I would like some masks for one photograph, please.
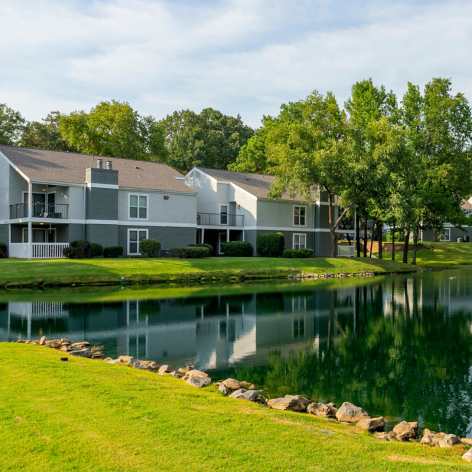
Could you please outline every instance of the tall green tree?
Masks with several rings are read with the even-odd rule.
[[[165,131],[166,145],[169,155],[169,165],[182,172],[187,172],[195,166],[219,169],[227,169],[228,165],[236,161],[240,150],[254,134],[254,130],[248,126],[244,125],[239,115],[235,117],[225,115],[216,110],[207,107],[199,115],[189,110],[176,111],[159,122]]]
[[[99,155],[161,162],[166,160],[167,154],[164,142],[164,135],[161,125],[151,116],[142,116],[132,109],[128,103],[113,100],[109,102],[101,102],[88,113],[84,111],[78,111],[60,117],[59,126],[62,137],[70,146],[74,146],[81,152]]]
[[[265,150],[266,146],[267,128],[263,127],[255,131],[255,133],[240,150],[236,161],[228,166],[228,170],[235,171],[262,174],[270,174],[275,163],[268,161],[268,160]]]
[[[21,137],[20,146],[27,147],[63,151],[78,151],[74,146],[70,146],[66,140],[62,139],[61,131],[59,126],[61,117],[61,112],[55,111],[49,114],[41,122],[35,121],[26,123]]]
[[[271,191],[271,197],[278,198],[286,189],[293,196],[312,203],[320,196],[318,191],[327,195],[332,258],[336,256],[337,239],[336,230],[340,222],[359,200],[371,194],[373,183],[378,182],[379,165],[386,154],[398,152],[401,131],[391,126],[385,118],[369,123],[365,131],[367,138],[375,150],[367,154],[360,152],[352,131],[352,125],[339,107],[333,95],[329,93],[324,97],[315,91],[305,100],[298,103],[292,120],[275,119],[268,132],[266,147],[268,156],[276,162],[274,170],[276,181]],[[339,203],[341,210],[335,215],[335,207]]]
[[[5,104],[0,104],[0,144],[13,145],[17,145],[21,139],[22,132],[23,132],[25,121],[20,113],[10,108]]]
[[[449,79],[436,78],[427,84],[423,94],[418,86],[409,83],[407,92],[405,93],[400,111],[400,121],[407,137],[407,151],[404,164],[399,168],[396,200],[398,207],[398,217],[413,233],[414,247],[412,264],[416,264],[416,249],[420,229],[432,229],[441,232],[446,221],[459,227],[469,223],[469,219],[461,209],[461,203],[472,195],[472,144],[470,138],[472,134],[472,121],[470,105],[464,95],[460,93],[453,95],[451,91],[451,83]]]

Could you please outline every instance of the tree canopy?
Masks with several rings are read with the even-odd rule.
[[[13,145],[17,145],[21,138],[23,132],[25,121],[20,113],[10,108],[5,104],[0,104],[0,144]]]
[[[81,152],[99,155],[161,162],[166,160],[167,154],[164,144],[164,136],[161,126],[152,116],[142,116],[132,109],[128,103],[114,100],[110,102],[101,102],[88,113],[84,111],[76,111],[68,115],[62,115],[59,122],[62,138],[67,142],[69,146],[73,146]]]
[[[168,152],[168,164],[182,172],[187,172],[195,166],[219,169],[226,169],[228,165],[236,161],[240,150],[254,134],[253,129],[243,124],[240,116],[234,117],[225,115],[208,107],[199,114],[189,110],[177,111],[163,119],[160,123],[165,133],[166,145]]]

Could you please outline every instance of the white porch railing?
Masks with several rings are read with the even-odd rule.
[[[355,247],[354,245],[348,246],[350,245],[338,245],[338,256],[349,257],[354,257],[355,255]]]
[[[32,243],[32,258],[44,259],[49,258],[64,258],[63,253],[63,248],[69,247],[69,243]],[[28,258],[28,243],[11,243],[8,249],[9,251],[9,257],[14,258]]]

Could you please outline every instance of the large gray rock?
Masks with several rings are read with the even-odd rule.
[[[73,342],[72,347],[79,348],[84,348],[90,346],[90,343],[86,341],[82,341],[84,342],[80,342],[74,343]]]
[[[45,343],[47,340],[46,336],[42,336],[39,341],[40,346],[41,345],[45,345]]]
[[[462,459],[468,462],[472,462],[472,449],[471,447],[462,457]]]
[[[425,429],[424,432],[423,436],[420,441],[421,444],[426,444],[432,446],[440,445],[439,444],[439,442],[444,436],[440,434],[434,432],[427,429]]]
[[[258,395],[257,391],[251,390],[239,389],[232,393],[232,394],[228,396],[235,399],[240,399],[250,401],[255,401],[258,399]]]
[[[384,429],[385,425],[385,421],[384,417],[380,417],[376,418],[373,418],[361,420],[356,426],[360,428],[361,429],[369,431],[380,431]]]
[[[158,373],[161,374],[170,373],[174,370],[168,365],[163,365],[158,369]]]
[[[51,348],[56,349],[60,347],[61,347],[61,343],[59,339],[54,339],[56,340],[46,341],[45,340],[44,345],[47,347]],[[41,344],[41,341],[40,342]]]
[[[186,383],[189,385],[199,388],[210,385],[211,383],[211,378],[208,376],[204,377],[190,377],[188,378]]]
[[[93,354],[90,350],[86,349],[81,349],[83,350],[70,351],[69,354],[70,355],[77,357],[90,358],[94,355]]]
[[[337,409],[334,403],[330,403],[326,404],[322,403],[310,403],[307,408],[307,413],[317,416],[320,416],[330,418],[335,418],[336,416]]]
[[[460,444],[460,440],[457,436],[453,434],[449,434],[449,435],[444,436],[438,443],[440,447],[451,447],[455,445]]]
[[[393,441],[391,442],[399,441],[395,435],[390,433],[381,432],[377,432],[376,434],[375,432],[375,437],[380,440],[387,441]]]
[[[228,389],[233,390],[238,390],[243,387],[241,385],[241,384],[238,380],[230,378],[227,379],[222,381],[222,382]]]
[[[341,406],[336,413],[336,418],[341,422],[354,423],[358,423],[364,419],[370,419],[370,415],[362,408],[356,406],[349,402],[344,402]]]
[[[302,412],[306,411],[307,407],[310,403],[310,401],[304,397],[297,395],[286,395],[285,398],[278,398],[267,401],[267,405],[271,408],[281,410],[294,411],[298,412]]]
[[[412,438],[415,438],[418,431],[419,427],[417,422],[410,422],[402,421],[394,427],[392,432],[396,435],[399,440],[404,440]]]
[[[218,387],[218,390],[226,396],[232,391],[223,383],[220,383]]]

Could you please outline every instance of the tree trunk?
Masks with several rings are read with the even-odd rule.
[[[366,258],[367,256],[367,220],[365,220],[364,227],[364,244],[363,257]]]
[[[371,238],[370,249],[370,253],[369,257],[372,258],[373,243],[374,237],[375,223],[373,223],[372,230]]]
[[[393,224],[392,241],[392,255],[391,260],[394,261],[395,259],[395,232],[396,228],[395,227],[395,223]]]
[[[357,257],[360,257],[360,219],[356,211],[356,245]]]
[[[405,235],[404,243],[403,258],[403,263],[408,263],[408,247],[409,243],[410,233],[408,230]]]
[[[378,254],[379,259],[382,259],[383,257],[382,237],[382,226],[381,221],[379,221],[377,222],[378,240],[378,248],[379,256]]]
[[[333,214],[332,197],[331,192],[327,191],[328,197],[328,205],[330,234],[331,248],[331,255],[334,259],[337,255],[337,249],[335,227],[333,223]]]
[[[416,265],[416,255],[417,251],[418,235],[418,228],[419,227],[415,226],[415,231],[413,236],[413,240],[414,244],[413,248],[412,265]]]

